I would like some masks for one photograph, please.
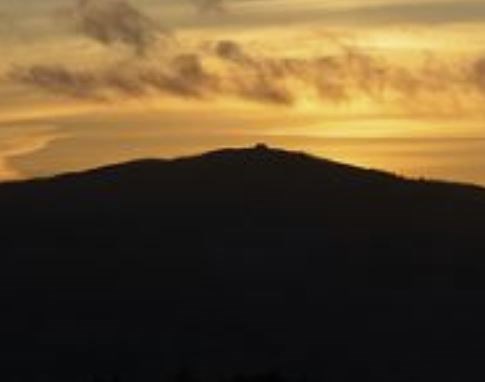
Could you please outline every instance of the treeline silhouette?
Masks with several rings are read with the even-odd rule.
[[[476,381],[484,379],[482,361],[485,345],[485,190],[480,187],[439,182],[413,181],[382,172],[361,169],[290,152],[259,147],[251,149],[225,150],[171,161],[145,160],[47,179],[0,185],[0,304],[0,379],[7,381],[79,381],[83,375],[119,375],[122,380],[151,382],[173,377],[180,365],[193,365],[203,382],[240,373],[264,380],[263,370],[278,370],[290,382],[305,376],[310,381]]]

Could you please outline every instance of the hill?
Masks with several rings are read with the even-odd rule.
[[[188,366],[208,376],[271,370],[328,381],[478,380],[483,374],[479,354],[485,347],[485,239],[485,190],[476,186],[409,180],[379,171],[367,170],[260,145],[250,149],[227,149],[175,160],[143,160],[85,172],[0,186],[1,233],[0,300],[4,308],[0,323],[0,351],[5,380],[77,380],[89,374],[119,373],[127,380],[160,380],[160,375]]]

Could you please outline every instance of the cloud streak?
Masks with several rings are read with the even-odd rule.
[[[199,12],[204,13],[221,13],[225,12],[226,8],[226,1],[224,0],[189,0],[196,8]]]
[[[206,71],[197,55],[181,54],[160,66],[154,67],[138,66],[125,69],[115,68],[110,68],[102,70],[79,70],[71,69],[61,66],[39,65],[31,67],[16,67],[9,74],[10,80],[44,90],[54,94],[67,96],[79,99],[88,99],[96,101],[108,101],[120,96],[129,97],[137,97],[158,93],[187,98],[203,98],[210,93],[217,91],[217,77]]]
[[[432,100],[434,109],[440,106],[438,100],[446,99],[446,107],[456,102],[460,95],[473,93],[485,98],[485,58],[451,69],[436,59],[428,58],[421,67],[412,69],[369,55],[357,48],[341,46],[341,53],[304,58],[265,56],[244,47],[233,40],[215,41],[208,50],[166,56],[155,62],[148,60],[124,66],[95,69],[77,69],[56,65],[37,65],[29,67],[16,67],[7,75],[10,81],[34,87],[55,94],[74,98],[108,102],[122,98],[147,97],[159,95],[195,99],[226,98],[238,98],[261,103],[290,106],[304,99],[312,99],[321,103],[339,104],[352,102],[357,99],[366,99],[377,104],[397,104],[409,107],[424,106],[424,100]]]

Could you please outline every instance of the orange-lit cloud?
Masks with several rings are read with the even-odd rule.
[[[207,12],[212,13],[220,13],[226,10],[226,1],[224,0],[189,0],[190,2],[196,6],[199,11],[203,13]]]
[[[126,1],[116,0],[79,0],[77,8],[78,24],[81,31],[86,35],[103,44],[110,45],[117,43],[125,44],[131,47],[138,55],[142,55],[160,38],[171,39],[169,31],[163,29],[153,20]]]
[[[473,121],[475,133],[477,117],[483,117],[482,105],[485,97],[485,84],[480,35],[485,30],[485,26],[476,23],[448,24],[455,17],[449,12],[457,6],[437,0],[348,0],[330,1],[308,0],[303,2],[294,0],[195,0],[154,2],[150,0],[72,0],[66,1],[50,0],[44,3],[32,3],[32,7],[10,5],[11,9],[25,9],[26,20],[19,20],[23,27],[39,31],[39,36],[27,36],[25,45],[12,40],[8,46],[9,51],[0,67],[0,120],[10,120],[23,112],[31,121],[34,115],[51,115],[52,120],[70,114],[73,103],[80,105],[76,109],[97,113],[96,108],[118,110],[131,107],[134,102],[148,114],[152,103],[183,104],[185,113],[195,109],[199,102],[220,111],[221,105],[238,103],[241,108],[259,105],[258,114],[267,106],[266,114],[281,113],[282,107],[330,121],[336,116],[354,126],[356,116],[388,123],[390,117],[404,119],[460,117],[464,121]],[[48,11],[71,4],[71,11],[60,26],[46,24]],[[472,22],[481,11],[476,1],[465,0],[462,8]],[[357,21],[354,26],[342,21],[342,15],[371,15],[369,25]],[[397,17],[411,24],[390,26],[384,22],[373,23],[385,14]],[[424,22],[430,10],[440,10],[440,26],[428,27]],[[389,124],[389,136],[405,131],[404,124]],[[283,19],[292,19],[291,29],[276,26]],[[38,106],[46,99],[50,106],[42,110]],[[425,15],[418,16],[416,9],[425,10]]]
[[[374,54],[370,54],[357,47],[344,46],[336,53],[306,57],[271,56],[262,54],[231,40],[223,40],[210,43],[208,48],[188,53],[178,53],[153,60],[131,62],[123,67],[103,67],[92,69],[76,69],[63,65],[41,64],[28,67],[19,66],[11,70],[8,75],[9,81],[34,87],[52,93],[80,99],[107,101],[141,97],[167,96],[191,99],[213,99],[229,97],[279,105],[295,105],[309,99],[317,103],[348,104],[364,99],[378,107],[415,111],[424,106],[434,105],[435,111],[439,113],[441,104],[456,111],[473,108],[485,98],[485,67],[483,58],[472,58],[451,66],[435,56],[423,56],[419,65],[409,67]]]

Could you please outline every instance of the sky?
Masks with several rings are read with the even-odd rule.
[[[224,146],[242,146],[264,142],[370,167],[377,167],[412,176],[434,177],[485,184],[485,124],[485,0],[44,0],[0,1],[0,180],[22,179],[80,170],[143,157],[175,157]]]

